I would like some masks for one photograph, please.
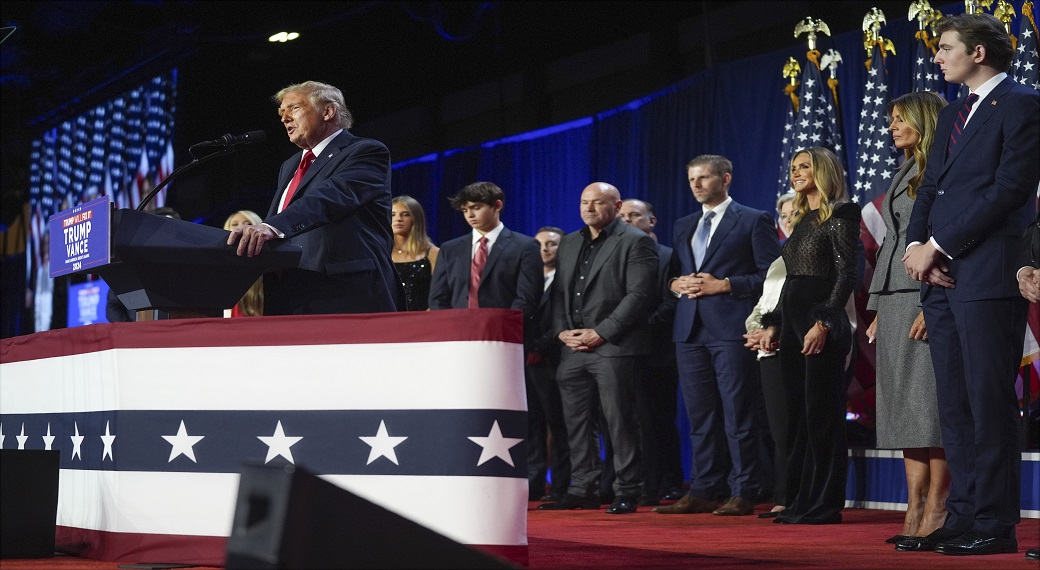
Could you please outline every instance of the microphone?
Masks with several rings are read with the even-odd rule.
[[[239,135],[226,134],[215,140],[201,142],[194,145],[188,150],[218,147],[223,147],[227,148],[241,145],[256,144],[260,143],[266,140],[266,132],[258,130]]]

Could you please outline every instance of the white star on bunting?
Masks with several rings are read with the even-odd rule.
[[[497,420],[495,420],[487,437],[468,437],[468,439],[481,446],[482,450],[480,457],[477,463],[478,467],[496,456],[501,459],[511,466],[515,466],[511,457],[509,450],[524,440],[521,438],[507,438],[503,437]]]
[[[362,441],[371,447],[369,456],[366,465],[370,464],[380,457],[385,457],[398,466],[399,464],[394,448],[408,438],[404,436],[389,436],[384,421],[382,420],[375,436],[358,436]]]
[[[25,433],[25,427],[23,422],[21,426],[21,431],[20,435],[15,436],[18,443],[17,450],[24,450],[26,441],[27,441],[28,437]]]
[[[273,436],[257,436],[261,441],[269,447],[265,461],[265,465],[277,456],[281,456],[293,464],[295,464],[290,448],[304,438],[303,437],[293,436],[286,436],[280,420],[278,420]]]
[[[78,429],[78,422],[74,422],[74,435],[70,436],[73,446],[73,450],[72,455],[70,459],[74,459],[78,457],[82,460],[81,451],[81,446],[85,436],[80,435]]]
[[[105,435],[100,436],[104,445],[102,461],[107,457],[114,462],[113,447],[116,436],[110,434],[109,422],[106,422]]]
[[[183,455],[193,462],[197,463],[197,461],[192,447],[206,436],[192,436],[187,433],[185,424],[182,419],[176,435],[171,436],[163,434],[162,438],[172,445],[168,463],[171,462],[179,455]]]
[[[51,433],[50,423],[48,421],[47,427],[47,431],[46,435],[42,437],[45,446],[45,450],[51,450],[53,442],[55,438]]]

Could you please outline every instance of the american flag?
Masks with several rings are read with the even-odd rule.
[[[933,61],[934,55],[927,30],[919,30],[915,35],[916,40],[912,77],[912,91],[931,91],[942,94],[944,90],[945,81],[938,67]]]
[[[785,86],[786,102],[787,111],[782,141],[782,147],[779,166],[779,172],[777,184],[777,198],[790,189],[789,164],[793,148],[792,137],[794,133],[794,124],[798,101],[797,90],[799,84],[795,81]],[[789,66],[798,66],[793,56],[785,68],[785,73]],[[778,233],[782,231],[778,225]]]
[[[868,64],[868,77],[864,88],[863,105],[860,115],[858,149],[856,154],[857,164],[853,177],[855,181],[853,200],[864,206],[886,191],[897,166],[897,157],[896,150],[891,141],[888,130],[889,124],[887,107],[890,97],[888,90],[883,48],[877,42],[872,49],[872,57]]]
[[[812,50],[807,53],[807,62],[803,70],[799,108],[789,131],[785,130],[783,140],[783,150],[781,164],[784,169],[785,176],[779,190],[786,192],[789,187],[786,171],[795,151],[812,146],[822,146],[832,150],[840,157],[844,157],[843,146],[835,101],[825,86],[820,69],[820,51]]]
[[[1012,71],[1014,78],[1020,83],[1040,90],[1040,57],[1038,57],[1038,47],[1037,38],[1038,32],[1034,14],[1034,6],[1032,1],[1028,1],[1023,4],[1019,21],[1019,32]]]

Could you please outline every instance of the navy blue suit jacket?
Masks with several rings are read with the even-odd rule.
[[[343,312],[374,312],[395,311],[401,285],[390,256],[393,241],[390,220],[391,205],[390,156],[388,149],[378,141],[356,137],[344,130],[326,146],[307,171],[288,206],[280,213],[276,213],[283,193],[299,165],[301,154],[297,153],[281,165],[277,191],[264,222],[284,233],[286,238],[303,248],[299,269],[335,276],[351,275],[358,283],[357,291],[346,291],[342,300]],[[304,297],[307,291],[298,291]]]
[[[504,228],[490,249],[482,275],[478,295],[479,306],[483,308],[517,309],[523,311],[525,317],[530,317],[537,308],[543,291],[544,276],[538,243],[534,238]],[[472,259],[472,233],[468,232],[463,236],[447,241],[441,245],[430,289],[429,303],[430,309],[468,308],[470,270]]]
[[[699,268],[695,265],[691,245],[693,235],[703,214],[702,210],[677,220],[674,226],[673,277],[699,272],[710,274],[718,279],[729,278],[732,292],[693,299],[684,296],[678,300],[673,331],[673,342],[689,342],[698,315],[703,326],[717,339],[740,340],[746,331],[745,320],[751,313],[761,294],[766,272],[771,263],[780,255],[780,247],[773,217],[766,212],[746,207],[734,201],[728,207],[708,245],[704,261]]]
[[[945,260],[957,285],[947,292],[951,300],[966,301],[1019,296],[1015,263],[1020,250],[1019,241],[1025,228],[1033,219],[1033,205],[1040,176],[1040,94],[1008,77],[977,103],[977,109],[965,127],[952,154],[947,158],[946,147],[956,117],[964,102],[964,97],[947,106],[940,113],[925,175],[918,191],[907,233],[907,242],[926,242],[931,236],[953,258]],[[926,295],[929,285],[922,284],[922,296]]]

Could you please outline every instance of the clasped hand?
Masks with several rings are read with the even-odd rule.
[[[902,258],[907,275],[913,279],[927,284],[949,288],[954,288],[954,281],[948,274],[948,267],[941,257],[941,253],[929,242],[910,246]]]
[[[1019,289],[1022,297],[1031,302],[1035,303],[1040,302],[1040,269],[1034,268],[1028,268],[1019,273],[1018,278]]]
[[[590,351],[606,342],[594,329],[572,329],[563,331],[557,337],[568,347],[576,351]]]
[[[269,227],[262,225],[245,225],[231,231],[227,241],[227,245],[233,245],[238,241],[237,255],[252,257],[259,254],[264,243],[278,237]]]
[[[717,279],[710,273],[694,273],[676,278],[672,283],[672,290],[678,294],[685,295],[689,298],[694,298],[728,292],[728,283],[723,279]]]

